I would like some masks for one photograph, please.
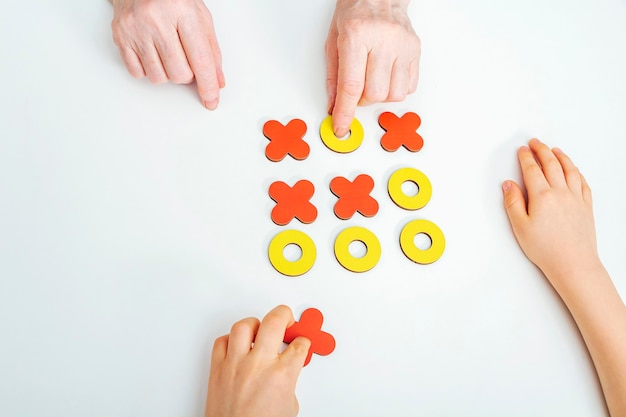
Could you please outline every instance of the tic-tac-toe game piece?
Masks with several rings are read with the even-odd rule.
[[[394,114],[390,112],[385,112],[380,115],[378,120],[381,127],[386,130],[381,139],[381,145],[387,152],[393,152],[397,150],[402,146],[412,152],[416,152],[422,149],[424,142],[422,137],[416,132],[421,124],[421,119],[416,113],[410,112],[405,113],[402,117],[398,117]]]
[[[334,351],[336,344],[334,337],[331,334],[321,330],[323,322],[323,316],[321,312],[314,308],[309,308],[302,313],[299,322],[295,322],[293,325],[286,329],[285,335],[283,339],[285,343],[291,343],[297,336],[303,336],[309,339],[311,343],[304,365],[305,367],[310,361],[313,353],[323,356],[328,355]]]
[[[353,226],[345,229],[338,235],[335,241],[334,250],[337,261],[346,269],[353,272],[365,272],[371,270],[379,261],[381,254],[381,246],[379,241],[375,234],[365,228],[357,226]],[[356,257],[351,254],[349,248],[350,244],[356,241],[362,242],[366,249],[365,255],[361,257]]]
[[[349,153],[357,149],[362,143],[364,136],[364,131],[360,122],[354,117],[350,127],[349,137],[344,139],[336,137],[332,128],[332,116],[328,116],[322,121],[320,128],[320,135],[323,142],[329,149],[339,153]]]
[[[378,203],[370,194],[374,187],[374,181],[369,175],[361,174],[356,177],[352,182],[343,177],[335,177],[330,183],[330,190],[339,198],[334,207],[334,212],[337,217],[343,220],[349,219],[357,212],[366,217],[372,217],[378,212],[379,208]]]
[[[284,275],[293,277],[301,275],[309,271],[314,265],[316,258],[316,248],[312,239],[306,233],[296,230],[286,230],[277,234],[271,241],[268,250],[269,260],[273,267],[280,273]],[[287,260],[284,255],[284,250],[289,244],[294,244],[300,248],[301,252],[300,258],[294,261]]]
[[[407,210],[416,210],[425,206],[429,201],[432,195],[432,186],[427,176],[422,172],[414,168],[401,168],[394,172],[390,177],[388,181],[388,192],[390,197],[396,205]],[[413,196],[406,195],[402,189],[402,185],[406,182],[412,182],[417,186],[418,192]]]
[[[305,122],[299,119],[293,119],[284,125],[275,120],[270,120],[265,123],[263,127],[263,133],[270,142],[266,147],[265,153],[267,158],[271,161],[276,162],[281,161],[288,154],[297,160],[302,160],[307,158],[310,152],[310,147],[303,139],[307,129]]]
[[[307,180],[300,180],[292,187],[281,181],[277,181],[271,184],[269,188],[269,196],[276,202],[276,206],[272,209],[271,216],[272,221],[278,225],[283,226],[289,223],[293,218],[297,218],[301,222],[306,224],[311,223],[317,218],[317,208],[309,201],[314,193],[315,189],[312,183]]]
[[[401,232],[400,239],[400,245],[403,252],[409,259],[418,264],[430,264],[438,260],[442,255],[445,249],[445,238],[443,233],[437,225],[427,220],[419,219],[410,222],[405,225]],[[430,248],[424,250],[419,248],[415,244],[415,236],[422,233],[427,235],[431,242]]]

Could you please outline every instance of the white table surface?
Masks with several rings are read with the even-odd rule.
[[[594,189],[599,249],[622,297],[626,296],[626,266],[624,259],[626,152],[626,4],[623,0],[413,1],[409,11],[423,44],[419,90],[402,103],[371,105],[356,112],[367,133],[363,146],[350,155],[337,155],[324,147],[316,131],[326,112],[324,44],[333,1],[209,1],[223,53],[227,84],[216,112],[203,109],[192,86],[156,85],[128,76],[110,36],[111,7],[106,1],[2,1],[0,15],[0,416],[203,416],[212,341],[241,317],[263,315],[276,304],[288,304],[298,316],[307,307],[318,307],[325,315],[324,329],[335,336],[338,348],[328,357],[315,356],[302,373],[297,390],[303,416],[599,416],[607,414],[593,366],[575,325],[555,291],[518,249],[502,207],[500,184],[506,178],[520,179],[514,151],[534,135],[569,152]],[[271,222],[267,188],[275,179],[292,183],[304,177],[315,183],[319,217],[312,225],[289,224],[313,237],[319,253],[314,268],[300,278],[285,278],[271,267],[266,253],[269,240],[282,228]],[[353,177],[360,173],[372,175],[381,211],[373,218],[336,219],[328,183],[336,175]],[[359,275],[342,269],[331,253],[336,233],[351,224],[370,228],[382,242],[382,258],[373,270]],[[414,264],[403,255],[397,242],[401,226],[412,218],[427,218],[442,227],[448,241],[443,258],[428,267]],[[262,124],[271,118],[285,123],[295,117],[306,121],[311,154],[305,161],[268,162]],[[406,165],[425,171],[434,186],[430,203],[418,212],[403,212],[388,199],[385,186],[391,171]],[[383,111],[419,113],[425,146],[419,153],[382,151],[377,117]]]

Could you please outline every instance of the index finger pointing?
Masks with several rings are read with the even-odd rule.
[[[208,25],[202,23],[195,19],[192,25],[188,22],[180,24],[178,29],[180,38],[186,54],[190,66],[194,74],[196,80],[198,92],[203,102],[204,106],[211,110],[216,109],[219,99],[220,80],[218,74],[215,56],[217,52],[219,56],[219,52],[212,49],[217,46],[217,41],[212,26],[212,22]]]
[[[356,108],[364,90],[368,51],[364,45],[355,45],[348,39],[338,39],[338,61],[337,94],[333,111],[333,130],[336,136],[341,137],[345,136],[349,132],[349,127],[353,120]]]

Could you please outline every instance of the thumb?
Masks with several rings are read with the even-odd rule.
[[[526,221],[527,217],[526,202],[521,189],[517,183],[507,180],[502,185],[504,204],[506,212],[514,232],[514,233],[521,228],[522,224]]]
[[[311,346],[311,342],[307,337],[299,336],[293,340],[281,354],[280,358],[288,367],[294,371],[294,375],[296,379],[310,354],[309,350]]]

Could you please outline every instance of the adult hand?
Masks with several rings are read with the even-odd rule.
[[[415,92],[417,85],[421,44],[412,27],[407,11],[409,0],[337,0],[326,44],[327,70],[328,111],[333,117],[333,130],[338,137],[345,136],[353,119],[357,105],[365,105],[377,102],[391,102],[404,100],[407,94]]]
[[[310,347],[310,341],[303,337],[295,338],[281,354],[285,330],[295,322],[291,309],[285,306],[277,306],[264,317],[262,322],[255,318],[248,318],[235,323],[232,327],[230,334],[216,339],[213,350],[205,417],[226,417],[230,416],[247,417],[292,417],[297,415],[299,408],[295,393],[296,383]]]
[[[217,107],[219,100],[219,91],[225,84],[222,68],[222,59],[213,24],[212,17],[202,0],[110,0],[114,8],[114,16],[112,22],[113,39],[119,49],[126,67],[130,74],[137,78],[146,76],[154,83],[163,83],[169,81],[180,84],[190,84],[195,78],[199,95],[205,107],[212,110]]]

